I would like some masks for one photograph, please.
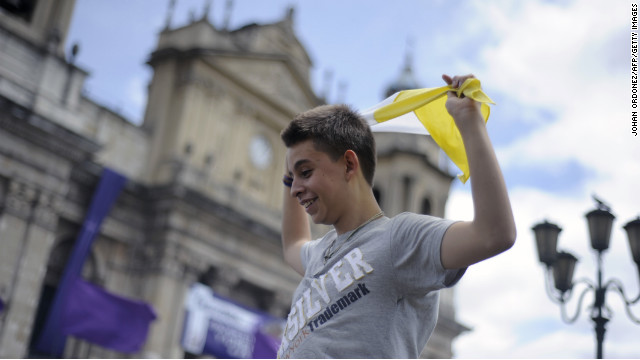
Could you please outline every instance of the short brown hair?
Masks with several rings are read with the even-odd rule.
[[[337,161],[348,150],[354,151],[358,157],[364,178],[372,187],[376,163],[375,141],[369,126],[359,114],[346,105],[323,105],[296,115],[289,125],[280,133],[285,146],[290,147],[308,139],[313,140],[314,145],[318,151],[326,152],[333,161]]]

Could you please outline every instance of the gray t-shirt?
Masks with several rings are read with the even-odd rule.
[[[324,264],[324,253],[336,236],[335,230],[328,232],[323,238],[309,242],[302,247],[301,254],[305,274],[294,295],[278,358],[417,358],[435,327],[438,311],[438,289],[453,286],[461,277],[467,269],[445,270],[441,264],[440,247],[445,232],[453,222],[431,216],[403,213],[391,219],[386,217],[375,220],[363,227],[345,244],[350,232],[338,236],[333,248],[339,250]]]

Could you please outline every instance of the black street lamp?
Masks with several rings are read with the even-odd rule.
[[[562,320],[568,323],[575,322],[579,314],[585,294],[590,290],[594,291],[594,303],[591,309],[591,318],[594,322],[597,344],[597,358],[601,359],[603,355],[603,343],[606,324],[609,320],[610,313],[604,314],[608,309],[605,304],[605,295],[608,290],[615,290],[623,297],[627,314],[634,323],[640,324],[640,319],[632,314],[630,307],[640,301],[640,293],[635,299],[629,300],[624,293],[623,287],[620,281],[612,278],[603,284],[602,273],[602,253],[609,248],[612,225],[615,217],[608,206],[595,198],[598,207],[586,214],[592,248],[597,252],[597,280],[596,285],[588,279],[582,279],[573,283],[573,275],[575,266],[578,260],[575,256],[567,252],[557,252],[558,235],[563,230],[556,225],[545,221],[532,227],[535,234],[539,260],[546,265],[545,289],[550,298],[561,306]],[[629,222],[623,227],[627,233],[630,250],[640,277],[640,217]],[[566,310],[566,304],[570,298],[575,287],[578,283],[583,283],[588,287],[582,291],[579,297],[578,307],[573,317],[567,317]],[[550,287],[551,277],[553,277],[555,291]]]

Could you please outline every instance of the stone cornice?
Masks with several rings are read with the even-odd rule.
[[[203,59],[210,56],[234,58],[233,57],[248,59],[278,61],[283,63],[291,73],[295,79],[300,89],[304,92],[305,96],[313,106],[323,104],[322,100],[318,98],[288,57],[284,55],[264,53],[253,53],[241,51],[235,51],[214,49],[194,48],[187,50],[181,50],[174,48],[165,48],[152,53],[147,63],[152,66],[164,60],[173,58],[184,59]],[[245,89],[264,101],[270,104],[289,117],[294,115],[299,111],[287,109],[276,102],[269,96],[255,91],[255,87],[246,84],[237,77],[215,64],[215,62],[205,60],[207,64],[213,67],[234,82],[240,85]]]
[[[146,202],[150,204],[155,204],[155,210],[159,209],[158,205],[173,209],[176,200],[185,202],[184,203],[192,206],[197,210],[214,216],[227,224],[233,225],[238,229],[249,232],[255,236],[268,240],[274,244],[279,244],[280,240],[280,232],[256,221],[242,213],[239,212],[204,195],[199,192],[179,184],[172,184],[168,185],[156,186],[146,188]],[[167,201],[166,205],[159,205],[163,201]]]
[[[31,110],[15,103],[7,98],[0,97],[0,128],[6,131],[16,135],[44,149],[73,162],[80,162],[90,158],[101,148],[97,143],[37,114]]]

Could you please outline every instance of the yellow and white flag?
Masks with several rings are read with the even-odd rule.
[[[429,134],[463,173],[457,177],[465,184],[470,175],[468,162],[461,135],[453,119],[445,107],[447,93],[453,89],[448,85],[437,88],[418,89],[401,91],[389,97],[380,103],[360,113],[375,132],[399,132]],[[490,111],[488,104],[496,104],[482,91],[479,79],[469,78],[459,88],[454,90],[458,96],[463,95],[481,103],[481,113],[486,123],[488,119]],[[420,122],[423,127],[416,127]]]

